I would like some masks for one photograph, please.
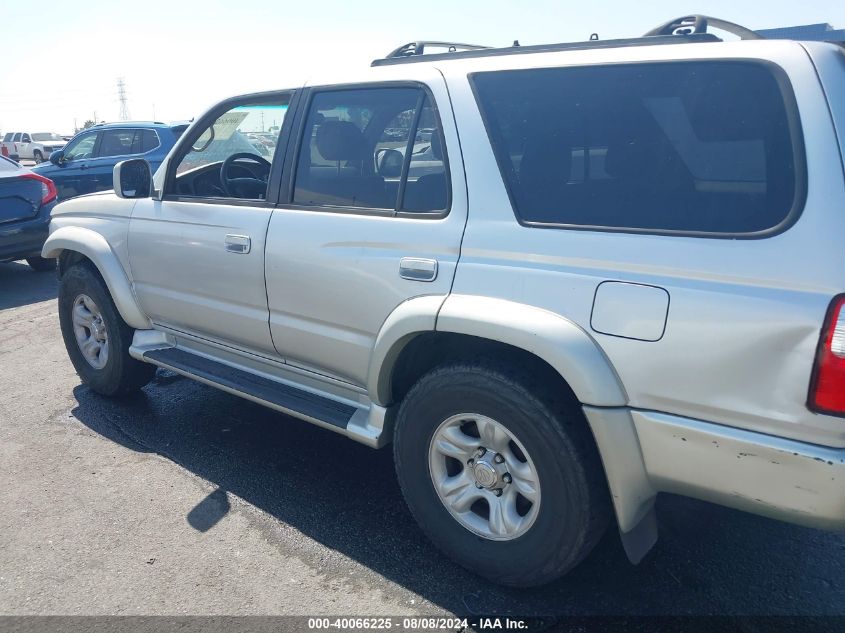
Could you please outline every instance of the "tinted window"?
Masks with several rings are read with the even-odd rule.
[[[14,142],[20,142],[21,140],[21,133],[16,133],[13,138]]]
[[[133,131],[134,133],[131,149],[131,154],[141,154],[152,150],[159,146],[159,140],[155,131],[150,129],[138,129]]]
[[[140,145],[138,153],[144,153],[150,151],[159,147],[160,143],[157,133],[153,130],[149,129],[143,129],[136,132],[136,144]]]
[[[3,139],[3,142],[10,142],[12,141],[13,133],[6,133]]]
[[[403,87],[317,92],[310,104],[297,166],[293,203],[309,206],[334,206],[414,211],[419,212],[446,210],[448,196],[440,133],[436,113],[421,89]]]
[[[29,134],[24,133],[22,136],[21,141],[21,142],[25,143],[29,143],[31,142],[31,138]]]
[[[135,130],[129,129],[112,129],[110,130],[104,130],[102,133],[98,156],[103,157],[129,155],[133,153],[133,141],[135,137]]]
[[[789,214],[796,198],[796,167],[788,117],[780,85],[767,66],[739,62],[686,63],[625,65],[480,73],[474,76],[478,99],[517,213],[524,221],[551,224],[716,233],[747,233],[768,229],[781,223]]]

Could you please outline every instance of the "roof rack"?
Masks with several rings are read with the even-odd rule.
[[[645,33],[643,37],[649,37],[663,35],[679,35],[702,34],[707,32],[709,25],[737,36],[744,40],[766,39],[763,36],[743,26],[717,18],[696,14],[677,18],[663,24]]]
[[[451,53],[459,51],[469,51],[489,49],[490,47],[486,46],[454,42],[436,41],[418,41],[405,44],[390,52],[386,57],[386,59],[402,58],[423,55],[426,47],[446,48]]]
[[[723,40],[708,32],[708,25],[745,39],[766,39],[754,31],[727,21],[703,15],[692,15],[674,19],[653,29],[640,38],[605,40],[592,39],[584,42],[579,42],[520,46],[515,41],[513,46],[498,48],[450,42],[428,41],[412,42],[399,47],[382,59],[374,60],[371,65],[378,66],[453,59],[585,49],[704,42],[718,42]],[[430,54],[426,54],[426,47],[446,48],[447,52]]]

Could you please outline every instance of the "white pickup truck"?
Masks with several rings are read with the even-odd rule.
[[[52,152],[63,148],[67,141],[61,135],[53,133],[8,132],[3,136],[1,153],[15,160],[34,160],[37,164],[47,160]]]

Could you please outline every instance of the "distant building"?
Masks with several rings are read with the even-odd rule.
[[[785,39],[804,40],[845,42],[845,29],[835,29],[828,23],[814,24],[757,30],[757,33],[767,38],[774,39]]]

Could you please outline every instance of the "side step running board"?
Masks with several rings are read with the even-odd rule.
[[[145,351],[142,356],[145,361],[181,374],[292,415],[322,425],[346,431],[358,408],[285,384],[228,365],[175,347]]]

